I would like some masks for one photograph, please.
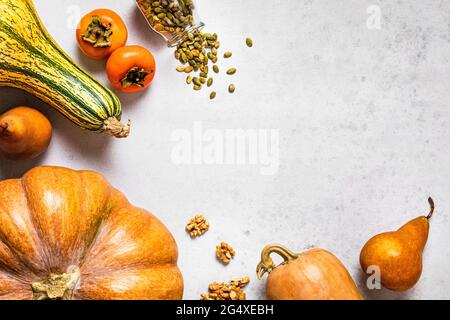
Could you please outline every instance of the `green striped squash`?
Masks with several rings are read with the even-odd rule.
[[[32,94],[60,112],[70,120],[82,128],[99,132],[106,131],[112,135],[120,138],[128,136],[130,126],[120,123],[121,113],[121,104],[116,95],[97,81],[85,71],[74,63],[70,57],[59,47],[44,27],[31,0],[0,0],[0,86],[20,88]]]

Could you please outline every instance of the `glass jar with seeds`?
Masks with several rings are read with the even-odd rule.
[[[170,47],[176,46],[180,41],[187,37],[187,34],[191,32],[195,32],[202,29],[204,24],[199,17],[197,7],[194,0],[136,0],[138,6],[146,18],[152,29],[154,30],[162,36]]]
[[[232,59],[234,54],[230,51],[226,51],[222,54],[218,53],[221,46],[217,33],[211,33],[203,31],[204,24],[199,18],[195,0],[136,0],[137,4],[146,18],[151,28],[161,35],[166,41],[169,47],[175,47],[174,55],[180,64],[175,68],[179,72],[185,74],[185,80],[186,84],[192,86],[193,90],[199,91],[203,88],[214,86],[213,72],[216,76],[220,73],[218,62],[219,58],[228,59]],[[237,73],[237,68],[231,68],[226,71],[226,76],[233,76]],[[209,98],[213,99],[216,97],[216,93],[212,92]],[[251,39],[247,39],[247,45],[252,46]],[[231,94],[235,89],[233,85],[229,91]]]

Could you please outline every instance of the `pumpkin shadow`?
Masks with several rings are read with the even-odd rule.
[[[20,178],[28,171],[33,168],[42,164],[44,159],[45,155],[42,155],[35,159],[25,161],[9,160],[0,156],[0,181],[10,179]]]
[[[384,288],[378,289],[369,289],[366,284],[367,282],[367,277],[365,273],[361,270],[359,270],[358,275],[358,283],[360,284],[359,288],[365,299],[370,300],[409,300],[411,293],[414,289],[404,292],[395,292]]]
[[[17,106],[31,106],[41,112],[49,118],[52,111],[46,104],[33,96],[19,89],[6,87],[0,87],[0,114],[1,114]],[[0,181],[6,179],[20,178],[25,173],[32,168],[40,165],[45,162],[46,153],[32,160],[9,160],[0,155]]]
[[[61,150],[61,146],[66,146],[69,148],[64,148],[65,156],[67,158],[71,161],[76,158],[81,158],[84,160],[94,160],[99,163],[104,163],[108,161],[109,145],[114,138],[106,133],[97,133],[84,130],[75,125],[63,116],[57,112],[52,117],[51,121],[53,125],[54,133],[54,137],[56,137]]]
[[[0,156],[0,180],[20,177],[30,169],[36,166],[50,164],[48,155],[54,155],[59,152],[57,159],[60,163],[65,163],[64,159],[70,159],[81,158],[101,163],[107,162],[109,145],[114,138],[106,134],[100,134],[81,129],[67,119],[57,111],[50,107],[45,103],[24,91],[13,88],[0,88],[0,115],[8,110],[17,106],[30,106],[40,111],[48,118],[52,125],[53,129],[53,134],[52,141],[47,152],[35,159],[26,161],[14,161],[8,160]],[[51,161],[56,158],[52,156]]]

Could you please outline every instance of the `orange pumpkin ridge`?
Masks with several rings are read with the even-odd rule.
[[[164,225],[149,212],[132,206],[120,192],[112,187],[101,174],[90,171],[79,171],[58,167],[37,167],[25,174],[22,179],[13,179],[0,182],[0,299],[73,299],[132,300],[181,299],[183,295],[183,278],[177,266],[178,251],[174,238]]]

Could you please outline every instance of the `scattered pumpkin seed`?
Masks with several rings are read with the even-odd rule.
[[[253,40],[250,38],[246,38],[246,45],[249,47],[253,47]]]
[[[214,83],[214,79],[209,76],[209,63],[213,64],[212,69],[217,75],[220,71],[218,64],[219,56],[218,50],[221,44],[216,33],[204,33],[198,30],[184,34],[185,33],[188,27],[193,25],[194,20],[193,16],[194,6],[194,0],[161,0],[157,1],[153,0],[137,0],[137,2],[155,30],[162,32],[167,32],[174,36],[185,34],[182,41],[178,43],[174,54],[175,58],[183,64],[175,69],[179,72],[194,73],[191,75],[187,75],[185,82],[189,85],[193,85],[193,89],[197,91],[201,90],[203,86],[212,87]],[[223,59],[231,58],[234,54],[230,51],[226,51],[223,55]],[[233,75],[237,72],[237,68],[230,68],[225,72],[229,75]],[[233,84],[228,87],[230,93],[236,92]],[[248,46],[254,45],[250,38],[246,38],[246,42]],[[214,90],[210,95],[210,99],[215,99],[217,94]]]
[[[232,68],[228,69],[226,73],[229,75],[234,75],[237,71],[237,69],[235,68]]]

